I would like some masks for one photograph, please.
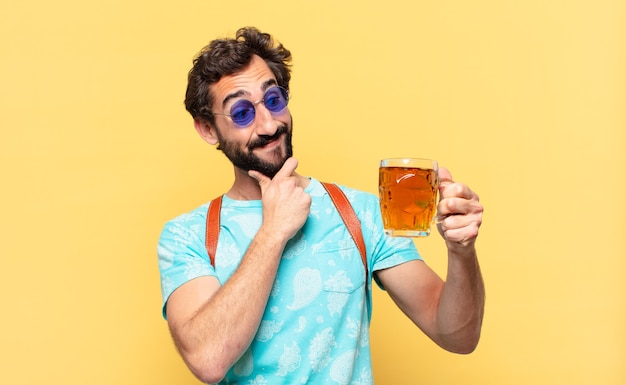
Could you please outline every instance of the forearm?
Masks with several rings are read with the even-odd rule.
[[[253,339],[259,327],[276,274],[286,240],[277,239],[273,234],[262,227],[251,244],[237,269],[228,281],[203,304],[193,316],[177,329],[174,337],[184,359],[195,374],[200,378],[209,382],[217,382],[244,353]]]
[[[443,347],[449,350],[460,353],[469,353],[474,350],[480,337],[484,309],[485,295],[484,285],[474,246],[460,250],[453,248],[448,248],[448,274],[441,295],[437,312],[437,326],[440,342]]]

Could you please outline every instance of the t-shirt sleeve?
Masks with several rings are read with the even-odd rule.
[[[166,305],[170,295],[179,287],[185,283],[200,276],[216,276],[215,271],[211,264],[204,244],[205,218],[197,214],[184,214],[166,223],[160,235],[157,250],[161,281],[162,301],[162,314],[166,319]]]
[[[422,259],[412,239],[403,237],[392,237],[385,234],[379,205],[377,197],[371,194],[367,194],[369,198],[365,199],[366,203],[363,209],[366,214],[364,219],[365,227],[369,233],[369,242],[368,246],[371,252],[369,264],[372,272],[396,266],[409,261]],[[379,287],[384,290],[382,284],[376,279],[376,275],[372,275]]]

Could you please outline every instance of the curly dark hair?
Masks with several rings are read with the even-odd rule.
[[[248,65],[253,55],[257,55],[265,61],[276,78],[278,85],[288,90],[291,76],[291,53],[281,44],[275,45],[271,35],[264,33],[253,27],[245,27],[238,30],[234,39],[217,39],[212,41],[200,51],[193,61],[193,66],[189,72],[185,101],[185,107],[194,119],[204,119],[214,126],[215,118],[211,110],[213,103],[213,97],[209,91],[209,87],[220,80],[224,76],[238,72]]]

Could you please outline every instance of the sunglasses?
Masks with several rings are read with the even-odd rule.
[[[221,115],[230,117],[234,124],[240,128],[244,128],[248,126],[254,121],[256,113],[256,105],[262,102],[266,109],[273,114],[277,114],[283,111],[287,106],[289,99],[288,91],[281,87],[277,86],[273,86],[267,90],[261,100],[255,102],[245,99],[238,100],[231,106],[229,114],[221,113],[214,113],[214,115]]]

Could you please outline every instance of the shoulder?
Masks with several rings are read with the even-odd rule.
[[[343,184],[335,182],[321,182],[315,179],[311,179],[310,189],[309,193],[314,197],[318,196],[327,196],[328,194],[323,185],[335,185],[339,187],[353,206],[364,205],[378,205],[378,198],[375,194],[361,190],[353,188]]]
[[[378,196],[372,193],[361,190],[337,183],[327,183],[330,184],[335,184],[343,192],[360,221],[364,231],[369,232],[368,236],[379,236],[382,234],[374,234],[382,231],[381,227],[377,225],[380,221],[380,209]],[[331,200],[320,181],[319,183],[320,195],[324,197],[327,205],[332,205]]]
[[[206,222],[207,210],[210,203],[206,203],[188,212],[179,215],[167,221],[163,227],[161,235],[161,239],[185,237],[186,238],[194,235],[199,232],[204,232]]]
[[[337,184],[337,185],[345,195],[358,216],[363,220],[363,216],[370,218],[379,212],[379,200],[378,196],[372,193],[346,186],[347,185]]]
[[[360,190],[343,185],[338,184],[338,185],[346,195],[350,201],[356,204],[371,204],[373,203],[378,204],[378,197],[372,193]]]

